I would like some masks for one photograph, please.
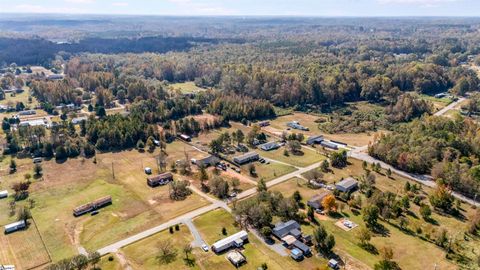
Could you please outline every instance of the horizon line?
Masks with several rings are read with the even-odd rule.
[[[150,14],[140,13],[136,14],[120,13],[60,13],[52,12],[48,13],[40,12],[8,12],[0,11],[0,15],[41,15],[58,16],[81,15],[101,16],[136,17],[134,16],[143,17],[183,17],[187,18],[204,17],[238,18],[244,17],[251,18],[273,17],[282,18],[480,18],[480,15],[408,15],[397,15],[393,16],[389,15],[317,15],[295,14],[273,14],[255,15],[249,14],[245,15],[239,14],[221,14],[217,15],[211,14],[194,14],[190,15],[186,14]]]

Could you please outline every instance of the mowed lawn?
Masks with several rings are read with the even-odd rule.
[[[36,228],[32,222],[27,229],[8,234],[0,233],[0,264],[10,264],[14,265],[19,269],[29,269],[43,265],[50,262],[50,257]]]
[[[159,224],[172,218],[208,204],[206,200],[194,193],[183,201],[172,201],[169,197],[169,186],[150,188],[146,183],[146,176],[143,171],[143,166],[150,166],[155,170],[155,156],[159,153],[140,153],[134,150],[113,153],[97,154],[96,159],[98,163],[93,164],[93,159],[74,159],[58,165],[55,161],[44,162],[45,180],[33,185],[32,197],[37,203],[32,212],[37,221],[39,229],[55,261],[75,254],[80,245],[89,250],[97,249]],[[86,215],[76,218],[72,214],[72,209],[78,206],[107,195],[112,196],[113,204],[100,210],[100,214],[94,216]],[[177,153],[173,153],[169,158],[174,158]]]
[[[200,269],[197,264],[192,267],[186,265],[184,260],[185,258],[185,254],[182,249],[194,240],[192,235],[186,226],[182,225],[179,231],[175,231],[171,235],[168,230],[163,231],[145,239],[139,241],[126,247],[121,250],[125,256],[128,262],[133,269],[162,269],[169,270],[192,269]],[[177,255],[174,261],[167,264],[161,264],[157,257],[159,253],[159,243],[170,241],[172,247],[176,250]],[[197,248],[193,252],[195,253],[204,252]],[[189,258],[195,257],[195,254],[190,254]]]
[[[256,270],[262,263],[266,263],[269,269],[281,270],[286,269],[298,270],[303,269],[313,270],[314,269],[326,269],[324,260],[314,257],[308,258],[299,263],[294,261],[289,257],[283,257],[271,250],[263,243],[251,233],[249,233],[249,242],[245,244],[242,252],[246,258],[247,263],[240,268],[243,269]],[[205,241],[210,245],[219,240],[240,231],[240,228],[234,227],[234,219],[231,214],[223,210],[215,210],[194,219],[194,223]],[[198,254],[201,256],[197,261],[201,264],[203,269],[236,269],[225,257],[226,254],[224,253],[218,255],[211,252]],[[226,229],[228,235],[222,235],[222,228]]]
[[[315,150],[302,148],[303,154],[295,155],[290,153],[287,157],[284,154],[284,147],[274,150],[270,151],[266,151],[258,150],[260,156],[270,159],[276,160],[299,167],[305,167],[318,162],[325,160],[327,158],[321,154],[316,152]]]
[[[272,161],[270,164],[263,163],[257,162],[251,163],[254,164],[257,175],[256,177],[250,175],[249,169],[250,165],[248,164],[241,166],[242,174],[248,176],[256,181],[263,179],[267,182],[274,179],[286,174],[293,172],[297,170],[295,167]]]
[[[371,242],[379,249],[385,246],[391,246],[394,250],[394,260],[397,261],[402,269],[428,269],[437,262],[438,269],[457,269],[452,263],[445,259],[445,252],[432,243],[420,239],[420,238],[406,234],[395,227],[386,223],[381,222],[386,228],[388,232],[387,236],[378,235],[374,235]],[[335,225],[337,219],[331,218],[323,218],[320,222],[326,227],[327,231],[335,236],[336,243],[335,252],[343,257],[347,256],[354,260],[358,268],[370,268],[380,260],[380,255],[375,255],[368,252],[358,246],[358,240],[356,237],[357,228],[347,232]],[[270,188],[270,190],[282,192],[285,196],[290,196],[297,190],[301,193],[304,204],[313,196],[322,191],[308,188],[305,180],[294,178],[285,182]],[[387,180],[377,177],[377,185],[381,189],[391,189],[404,184],[401,179],[393,180]],[[347,206],[342,215],[348,218],[361,226],[364,226],[361,214],[355,215]],[[301,227],[305,233],[313,233],[314,227],[310,226]],[[392,181],[397,184],[392,186],[379,184],[386,181]],[[418,210],[412,205],[412,210],[416,211],[419,217]],[[449,227],[451,225],[440,223]]]
[[[320,117],[314,115],[298,112],[293,112],[295,113],[275,118],[270,121],[271,125],[263,129],[268,132],[280,136],[282,132],[295,133],[301,133],[305,135],[305,138],[316,135],[323,135],[326,139],[339,141],[353,146],[361,146],[366,145],[371,142],[374,136],[374,132],[366,133],[345,133],[327,134],[319,130],[318,123],[314,122]],[[309,128],[309,131],[304,131],[293,129],[287,130],[286,122],[287,123],[292,121],[298,121],[302,125]]]

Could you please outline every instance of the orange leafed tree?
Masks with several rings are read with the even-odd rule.
[[[322,203],[323,209],[328,212],[330,212],[336,210],[336,200],[334,196],[335,195],[329,195],[324,198],[323,197]]]

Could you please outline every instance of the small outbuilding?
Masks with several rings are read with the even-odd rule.
[[[12,233],[19,230],[26,228],[26,222],[23,220],[13,223],[9,224],[5,226],[4,225],[4,230],[5,234]]]
[[[4,191],[0,191],[0,199],[5,198],[9,197],[8,196],[8,191],[6,190],[2,190]]]
[[[296,248],[295,248],[291,250],[290,256],[295,260],[299,261],[303,259],[303,255],[302,251]]]
[[[337,269],[339,268],[339,264],[338,261],[337,261],[334,259],[330,259],[328,262],[328,266],[332,269]]]
[[[350,192],[354,190],[358,187],[358,181],[351,177],[349,177],[339,182],[335,185],[336,189],[342,192]]]
[[[246,262],[246,259],[244,255],[238,251],[232,251],[228,253],[226,257],[236,268],[240,267],[242,264]]]

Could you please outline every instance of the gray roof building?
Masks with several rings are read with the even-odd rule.
[[[312,136],[307,139],[306,144],[311,145],[316,144],[320,144],[324,139],[325,138],[321,135],[316,135],[318,136]]]
[[[274,150],[280,148],[280,144],[276,142],[268,142],[259,146],[261,150],[268,151]]]
[[[324,191],[320,193],[315,195],[312,197],[310,199],[307,203],[307,205],[315,209],[321,209],[322,207],[322,200],[327,196],[331,194],[332,193],[328,191]]]
[[[336,189],[342,192],[349,192],[357,188],[358,186],[358,181],[351,177],[349,177],[339,182],[335,185]]]
[[[249,152],[240,156],[234,157],[233,160],[234,162],[241,165],[249,162],[254,161],[259,159],[259,154],[255,152]]]
[[[301,227],[300,226],[296,221],[292,220],[289,221],[285,222],[280,222],[276,224],[273,230],[273,235],[278,238],[280,239],[286,236],[286,235],[290,235],[294,236],[299,234],[296,232],[300,232]],[[300,235],[301,237],[301,232]]]

